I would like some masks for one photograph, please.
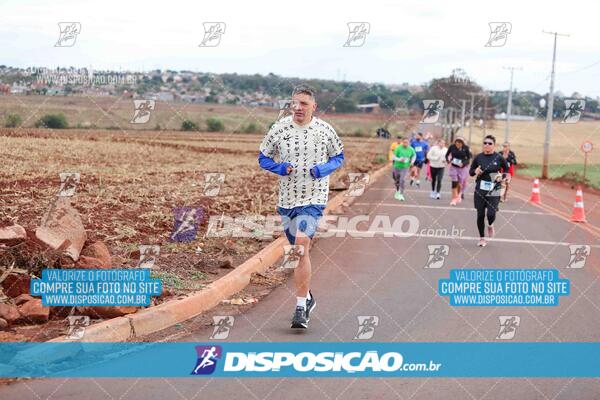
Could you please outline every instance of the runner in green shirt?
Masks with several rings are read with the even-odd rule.
[[[403,195],[404,189],[404,182],[411,166],[414,162],[416,158],[415,150],[410,146],[407,138],[403,138],[400,145],[395,148],[393,158],[393,177],[396,189],[395,197],[397,200],[404,201],[405,199]]]

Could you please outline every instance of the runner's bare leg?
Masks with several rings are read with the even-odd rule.
[[[307,297],[308,291],[310,287],[311,275],[312,270],[311,265],[310,257],[309,255],[310,251],[311,239],[302,232],[297,233],[295,244],[303,246],[304,253],[300,258],[299,262],[294,272],[294,279],[297,297]]]

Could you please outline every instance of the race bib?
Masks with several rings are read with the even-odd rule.
[[[416,146],[415,149],[416,152],[420,152],[422,151],[422,147],[420,146]]]
[[[482,190],[489,191],[493,189],[493,183],[494,182],[481,180],[480,183],[480,189]]]
[[[462,160],[455,158],[453,158],[451,162],[454,165],[460,167],[462,167]]]

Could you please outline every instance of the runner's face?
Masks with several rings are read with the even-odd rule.
[[[304,124],[311,120],[313,112],[316,110],[317,103],[308,95],[303,93],[297,93],[292,98],[292,104],[293,118],[295,122],[300,124]]]
[[[403,147],[408,147],[409,144],[408,139],[403,139],[402,142]]]
[[[455,141],[455,144],[458,149],[462,148],[463,144],[462,141]]]
[[[483,143],[483,151],[485,154],[489,154],[493,152],[495,147],[495,143],[490,139],[485,139]]]

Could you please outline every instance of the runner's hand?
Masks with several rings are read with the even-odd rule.
[[[480,166],[478,166],[475,171],[475,172],[477,176],[481,175],[483,171],[482,170]]]
[[[288,175],[292,173],[294,171],[293,166],[289,165],[288,165],[286,169],[286,171]]]

